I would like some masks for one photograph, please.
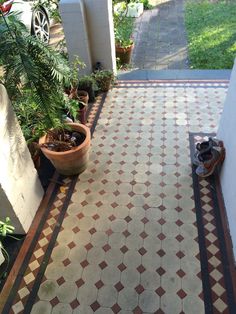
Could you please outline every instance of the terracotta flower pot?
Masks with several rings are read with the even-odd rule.
[[[134,46],[134,44],[132,44],[132,45],[126,48],[121,47],[117,45],[116,46],[116,57],[119,58],[120,62],[122,65],[127,64],[129,64],[130,63],[132,50]]]
[[[68,151],[62,152],[58,152],[52,151],[44,147],[40,147],[43,153],[52,163],[56,169],[60,174],[70,176],[68,175],[73,175],[82,173],[86,169],[89,157],[90,141],[91,140],[90,129],[82,124],[72,123],[68,123],[72,130],[83,133],[85,136],[84,142],[80,145]],[[44,136],[39,139],[39,144],[45,144],[48,140],[47,135]]]
[[[79,109],[78,112],[78,120],[79,120],[81,124],[85,125],[87,123],[86,114],[87,110],[87,106],[83,106],[83,108]]]

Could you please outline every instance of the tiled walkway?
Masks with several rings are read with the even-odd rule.
[[[133,68],[158,70],[175,69],[188,69],[188,63],[187,42],[184,21],[184,0],[157,0],[153,2],[157,5],[151,10],[145,11],[136,21],[136,28],[134,34],[134,39],[135,45],[132,57]]]
[[[58,314],[117,313],[200,314],[204,313],[206,299],[204,295],[201,272],[202,263],[200,258],[198,226],[193,191],[192,170],[190,162],[189,132],[215,132],[227,89],[227,82],[159,82],[121,82],[107,95],[94,134],[90,159],[88,169],[78,178],[65,179],[57,194],[41,232],[39,240],[25,269],[17,279],[19,283],[10,296],[12,305],[8,306],[9,313]],[[212,307],[214,311],[209,313],[234,313],[229,311],[220,269],[219,255],[214,238],[216,234],[210,226],[211,218],[209,196],[206,191],[207,184],[202,183],[201,192],[204,199],[205,213],[204,219],[208,221],[208,244],[211,270]],[[70,201],[70,192],[75,184],[75,188]]]

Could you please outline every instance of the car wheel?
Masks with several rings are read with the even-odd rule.
[[[49,41],[49,31],[50,27],[48,18],[45,12],[41,9],[35,9],[37,10],[33,11],[32,18],[32,34],[36,36],[36,37],[40,39],[44,42],[48,43]]]

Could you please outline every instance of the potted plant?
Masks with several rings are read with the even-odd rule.
[[[1,30],[0,35],[0,57],[4,67],[4,75],[3,82],[13,103],[17,104],[20,101],[25,97],[27,100],[26,104],[33,102],[36,104],[35,113],[36,120],[32,127],[33,134],[37,134],[37,137],[44,135],[40,140],[40,145],[44,154],[48,157],[47,151],[54,151],[52,161],[60,173],[68,175],[77,174],[85,169],[85,161],[88,157],[90,142],[90,130],[84,126],[75,123],[65,124],[63,117],[63,112],[69,99],[65,95],[63,91],[64,84],[69,84],[71,77],[71,70],[67,61],[57,52],[53,50],[47,45],[41,42],[36,38],[29,35],[25,26],[14,16],[5,17],[0,11],[1,18],[0,23]],[[54,163],[55,155],[58,155],[58,161]],[[77,167],[71,167],[74,163]]]
[[[107,92],[110,88],[111,85],[114,81],[114,75],[113,71],[107,70],[106,70],[95,71],[94,76],[95,80],[98,87],[98,90],[102,92]]]
[[[89,97],[89,101],[92,102],[96,101],[95,100],[95,93],[97,90],[98,89],[94,78],[92,75],[86,75],[82,77],[81,77],[78,82],[78,89],[77,87],[78,92],[82,90],[87,92]]]
[[[134,24],[133,18],[128,17],[124,16],[121,16],[114,14],[115,44],[116,52],[116,56],[118,59],[121,65],[128,64],[130,63],[132,50],[134,46],[134,41],[133,43],[132,35]]]
[[[10,237],[14,239],[18,240],[16,237],[12,236],[13,233],[15,229],[10,223],[10,218],[6,216],[5,221],[0,221],[0,266],[6,263],[6,265],[4,268],[4,272],[3,270],[0,274],[0,278],[4,277],[4,275],[5,275],[9,265],[9,259],[10,261],[9,255],[7,251],[4,247],[3,242],[6,237]]]

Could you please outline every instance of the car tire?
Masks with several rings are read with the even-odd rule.
[[[50,38],[50,25],[49,20],[47,15],[43,9],[37,8],[32,13],[32,20],[31,33],[44,42],[48,43]]]

